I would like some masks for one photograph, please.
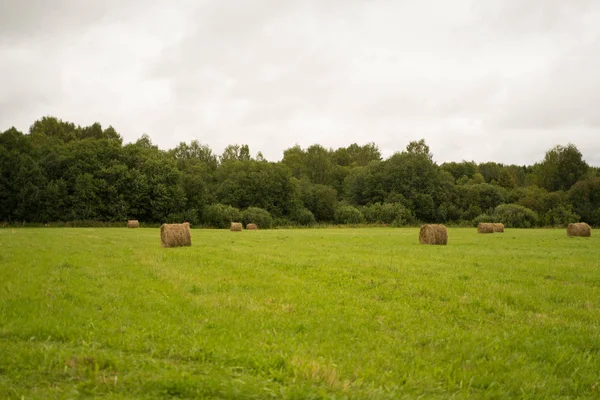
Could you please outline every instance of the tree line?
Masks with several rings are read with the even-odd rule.
[[[424,139],[412,142],[385,160],[375,143],[328,149],[316,144],[306,148],[295,146],[285,150],[281,162],[268,162],[260,152],[253,156],[247,145],[230,144],[220,156],[198,141],[183,142],[171,150],[160,150],[145,133],[134,143],[123,144],[123,139],[112,127],[104,128],[98,123],[84,127],[52,117],[44,117],[34,122],[26,134],[12,128],[0,133],[0,221],[39,223],[63,221],[121,221],[133,219],[148,223],[177,222],[188,221],[195,225],[214,227],[228,227],[230,221],[256,222],[264,227],[273,226],[308,225],[317,223],[414,225],[423,222],[469,225],[482,221],[503,222],[510,227],[559,226],[578,221],[600,226],[600,169],[587,164],[575,144],[557,145],[546,152],[544,159],[531,165],[509,165],[493,162],[478,163],[465,161],[436,164]]]

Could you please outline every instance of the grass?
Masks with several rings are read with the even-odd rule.
[[[248,231],[193,230],[193,247],[161,249],[158,229],[70,228],[0,229],[0,398],[17,399],[74,398],[210,398],[241,399],[296,398],[300,399],[335,398],[595,398],[600,397],[600,238],[567,238],[565,230],[507,230],[505,234],[478,235],[475,229],[449,229],[449,246],[419,246],[417,229],[339,229]]]

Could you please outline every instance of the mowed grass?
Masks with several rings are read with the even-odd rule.
[[[481,235],[474,229],[449,229],[449,246],[419,246],[417,229],[335,229],[254,231],[192,230],[193,247],[161,249],[158,229],[0,229],[0,398],[230,398],[235,399],[298,398],[526,398],[600,398],[600,237],[568,238],[565,230],[507,230],[505,234]]]

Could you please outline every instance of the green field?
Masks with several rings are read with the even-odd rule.
[[[5,229],[0,229],[0,399],[59,398],[300,398],[507,398],[600,398],[600,237],[568,238],[565,230],[507,230],[505,234],[478,235],[475,229],[449,229],[449,246],[419,246],[417,229],[334,229],[246,231],[237,234],[223,230],[193,230],[193,247],[161,249],[158,229]]]

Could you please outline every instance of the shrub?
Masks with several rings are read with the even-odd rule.
[[[381,217],[381,210],[382,206],[381,203],[376,203],[361,207],[360,210],[363,216],[364,220],[368,223],[380,223]]]
[[[359,209],[353,206],[345,205],[346,206],[341,206],[336,209],[334,217],[335,217],[335,222],[339,224],[358,224],[362,222],[363,218],[362,214]]]
[[[476,227],[481,223],[487,223],[494,222],[494,218],[488,214],[484,214],[481,214],[475,218],[471,221],[472,226]]]
[[[382,223],[389,224],[398,225],[396,226],[404,225],[410,220],[412,219],[412,214],[410,210],[400,203],[386,203],[381,206],[380,215],[380,220]]]
[[[504,204],[496,207],[493,214],[493,221],[504,223],[506,227],[513,228],[530,228],[536,226],[538,222],[537,214],[533,210],[517,204]]]
[[[299,224],[298,223],[287,218],[279,217],[281,218],[274,218],[273,220],[272,227],[291,227],[296,226]]]
[[[482,214],[482,209],[478,206],[474,205],[470,205],[468,209],[462,213],[461,218],[461,219],[466,220],[472,220]]]
[[[305,208],[299,208],[293,212],[290,216],[292,221],[293,221],[300,225],[307,226],[316,224],[316,220],[314,214],[309,210]]]
[[[391,224],[397,226],[405,225],[413,219],[413,215],[409,209],[401,203],[398,202],[394,203],[384,203],[386,204],[377,203],[367,206],[361,207],[360,210],[363,216],[363,220],[368,223],[376,223]]]
[[[212,204],[205,208],[203,217],[204,223],[208,226],[223,229],[229,229],[231,222],[236,222],[241,220],[242,218],[241,212],[238,209],[231,206],[220,204]]]
[[[197,224],[199,221],[196,210],[186,210],[181,212],[172,213],[167,216],[165,222],[168,223],[178,223],[189,222],[192,224]]]
[[[242,219],[245,227],[248,224],[253,223],[257,225],[261,229],[266,229],[271,228],[273,220],[271,214],[266,210],[261,208],[255,207],[248,207],[243,213]]]
[[[576,214],[569,208],[563,206],[559,206],[549,210],[544,217],[544,222],[546,225],[558,227],[565,227],[572,223],[578,222],[580,220],[580,216]]]

